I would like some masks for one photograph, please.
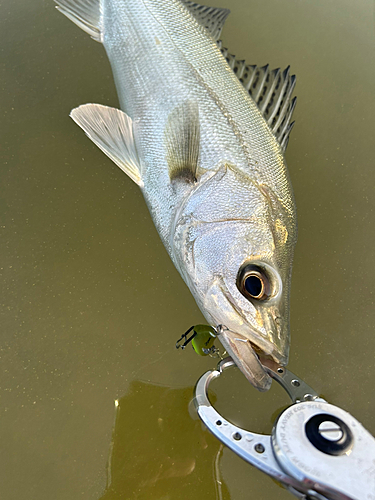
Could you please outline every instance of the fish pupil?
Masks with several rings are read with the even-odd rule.
[[[262,294],[263,285],[262,281],[258,276],[254,275],[251,275],[246,278],[245,283],[245,288],[248,293],[252,296],[254,297],[258,297]]]

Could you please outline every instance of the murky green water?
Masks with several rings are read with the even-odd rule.
[[[281,487],[221,446],[187,411],[196,379],[215,363],[199,358],[190,350],[176,352],[174,340],[192,324],[202,322],[202,316],[162,246],[137,187],[92,144],[68,117],[70,109],[87,101],[117,106],[117,99],[105,50],[54,10],[52,0],[6,0],[1,2],[2,92],[1,148],[4,164],[1,170],[1,285],[0,470],[1,498],[37,500],[200,499],[265,500],[291,498]],[[224,41],[231,51],[253,63],[284,67],[289,64],[298,77],[296,122],[286,154],[296,196],[299,218],[299,235],[294,270],[291,307],[292,331],[291,368],[328,399],[353,413],[375,434],[375,333],[375,278],[374,3],[370,0],[233,0],[219,4],[233,10],[224,32]],[[248,386],[239,373],[232,371],[214,386],[218,409],[234,421],[260,432],[269,432],[278,412],[288,401],[278,386],[263,396]]]

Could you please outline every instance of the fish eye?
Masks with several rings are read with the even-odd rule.
[[[263,300],[267,299],[270,295],[270,284],[269,279],[267,275],[264,270],[260,267],[255,265],[246,265],[240,269],[237,280],[237,286],[239,290],[246,298],[250,299]]]

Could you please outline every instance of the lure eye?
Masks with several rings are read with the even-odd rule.
[[[237,286],[239,290],[246,298],[250,299],[263,300],[267,299],[270,295],[270,285],[269,280],[266,274],[263,269],[258,266],[252,265],[245,265],[240,271],[237,280]]]

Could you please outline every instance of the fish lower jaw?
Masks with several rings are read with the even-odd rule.
[[[281,366],[285,366],[288,361],[288,349],[279,349],[277,345],[259,331],[248,324],[243,322],[238,322],[236,318],[232,318],[228,315],[222,314],[211,314],[203,302],[201,309],[206,318],[209,323],[218,329],[218,325],[222,327],[223,330],[228,332],[232,338],[242,338],[243,341],[249,341],[252,348],[259,358],[271,360]],[[227,348],[227,343],[222,342],[223,346]],[[219,341],[221,335],[218,335]]]
[[[270,361],[272,365],[277,368],[286,366],[288,362],[288,360],[287,356],[283,355],[281,355],[277,352],[273,352],[270,354],[265,353],[262,349],[260,349],[257,345],[250,341],[250,343],[254,351],[257,355],[259,358],[260,362],[264,365],[269,365]]]
[[[245,376],[250,383],[257,389],[262,392],[269,390],[272,381],[261,362],[250,341],[246,338],[229,330],[221,328],[218,336],[222,344],[237,366]]]
[[[267,354],[263,349],[259,348],[259,344],[252,341],[246,336],[234,332],[222,326],[218,329],[218,337],[228,353],[241,371],[252,385],[261,392],[265,392],[270,388],[272,380],[266,370],[266,366],[271,366],[275,370],[284,365],[283,361],[278,352]]]
[[[257,332],[249,329],[245,332],[239,333],[240,328],[234,330],[223,325],[223,328],[227,330],[231,338],[235,339],[236,338],[241,342],[248,341],[260,360],[270,360],[280,366],[286,366],[288,359],[288,353],[284,353],[277,349],[277,346]],[[220,339],[220,334],[218,338]]]
[[[255,340],[249,339],[250,344],[260,359],[261,360],[269,360],[275,363],[280,366],[286,366],[288,362],[288,355],[279,352],[276,347],[272,344],[265,349],[260,347],[259,343]]]

